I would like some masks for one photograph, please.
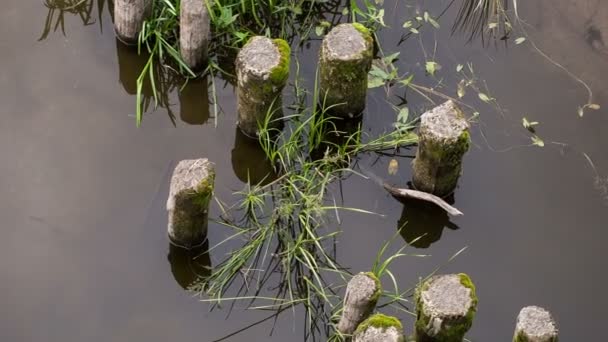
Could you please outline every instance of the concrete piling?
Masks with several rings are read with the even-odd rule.
[[[517,318],[515,333],[513,338],[513,342],[558,342],[558,330],[555,321],[549,311],[537,306],[528,306],[521,310]]]
[[[344,300],[342,315],[337,327],[338,331],[344,334],[352,334],[360,323],[366,319],[374,310],[382,291],[380,282],[373,274],[369,273],[360,273],[354,276],[348,283]]]
[[[238,126],[246,136],[256,137],[258,133],[258,127],[268,120],[268,128],[282,128],[282,101],[281,94],[289,76],[290,54],[290,47],[283,39],[270,39],[259,35],[250,39],[246,45],[239,51],[236,61]]]
[[[136,44],[144,22],[151,14],[152,8],[152,0],[114,0],[114,24],[117,37],[125,44]]]
[[[193,72],[201,72],[205,67],[207,62],[208,52],[208,46],[210,38],[210,20],[205,0],[181,0],[180,7],[180,52],[184,61]]]
[[[320,68],[320,101],[325,104],[326,108],[331,106],[330,113],[335,116],[346,117],[353,117],[358,115],[365,109],[367,86],[367,75],[370,69],[373,55],[373,40],[371,34],[362,24],[340,24],[332,29],[323,40],[321,47],[319,60]]]
[[[209,204],[213,193],[215,173],[214,164],[205,159],[198,159],[194,160],[183,160],[178,163],[172,175],[167,206],[169,220],[168,225],[168,234],[172,243],[185,248],[191,248],[202,244],[206,238]]]
[[[382,314],[375,314],[364,321],[358,326],[353,338],[353,342],[403,342],[405,341],[402,324],[397,318],[390,316],[386,316]]]
[[[416,189],[443,197],[451,194],[455,189],[462,170],[462,161],[464,154],[469,150],[470,138],[468,129],[469,125],[464,115],[454,102],[450,100],[439,106],[423,114],[421,118],[418,149],[413,164],[413,183]]]
[[[434,275],[417,287],[416,292],[416,301],[417,317],[415,325],[415,342],[459,342],[463,341],[464,336],[471,326],[476,312],[477,300],[474,284],[466,274]]]

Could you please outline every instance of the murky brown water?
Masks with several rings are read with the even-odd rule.
[[[2,117],[0,128],[0,215],[2,219],[0,245],[0,341],[210,341],[267,315],[236,309],[226,321],[226,311],[212,311],[181,288],[190,277],[179,262],[185,256],[170,251],[166,235],[165,203],[171,169],[179,159],[205,156],[218,165],[217,197],[230,201],[233,192],[242,188],[248,165],[255,165],[256,151],[236,133],[234,91],[229,85],[218,93],[224,115],[214,118],[201,98],[207,89],[196,83],[180,96],[173,90],[165,100],[175,114],[176,128],[163,108],[147,115],[141,128],[134,127],[134,80],[139,59],[116,44],[107,8],[86,27],[78,16],[65,16],[65,37],[60,30],[38,42],[48,12],[42,1],[5,0],[0,18],[0,110]],[[393,235],[402,221],[410,221],[412,229],[403,233],[406,242],[421,231],[430,233],[412,252],[433,254],[429,259],[405,258],[392,269],[406,288],[466,245],[469,249],[443,270],[447,272],[468,272],[476,282],[480,299],[479,312],[468,338],[475,341],[509,341],[519,308],[531,304],[545,306],[556,315],[563,341],[602,340],[608,299],[604,296],[608,212],[606,194],[594,185],[596,175],[581,153],[589,154],[604,180],[608,175],[607,111],[588,112],[581,120],[575,110],[585,99],[585,91],[527,47],[486,48],[450,37],[447,26],[438,33],[437,60],[444,66],[472,61],[507,113],[483,112],[473,135],[475,146],[466,157],[464,174],[454,200],[465,216],[451,222],[444,215],[424,207],[399,204],[371,181],[352,177],[343,184],[345,204],[384,213],[385,217],[351,214],[342,217],[344,230],[339,243],[339,258],[355,270],[369,269],[379,246]],[[542,1],[519,10],[534,28],[534,39],[555,59],[586,79],[596,92],[596,101],[608,109],[608,60],[602,42],[588,37],[590,23],[604,33],[608,4],[591,0],[572,8],[567,0]],[[282,315],[271,337],[272,321],[230,338],[231,342],[299,340],[302,326],[291,314]],[[386,107],[381,89],[370,93],[368,112],[363,121],[365,129],[379,131],[389,126],[395,115]],[[545,140],[546,148],[516,147],[531,143],[520,123],[523,116],[541,122],[537,133]],[[422,60],[418,40],[412,39],[391,51],[401,51],[403,68]],[[316,43],[300,57],[306,76],[314,75]],[[405,8],[387,11],[387,24],[400,27]],[[376,162],[376,172],[384,172],[390,158],[362,157],[361,164]],[[410,176],[405,159],[398,175],[390,179],[403,186]],[[400,38],[387,29],[381,33],[384,47],[392,47]],[[210,243],[219,242],[225,234],[220,227],[210,226]],[[214,255],[206,263],[216,264],[222,256]],[[411,318],[402,317],[411,333]]]

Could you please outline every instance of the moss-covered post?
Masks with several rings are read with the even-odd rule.
[[[239,52],[236,59],[237,89],[238,126],[245,135],[252,137],[256,137],[258,133],[258,127],[263,126],[269,128],[282,128],[282,101],[281,94],[289,76],[290,54],[290,46],[283,39],[270,39],[259,35],[250,39],[246,45]]]
[[[326,107],[333,106],[330,110],[332,115],[344,117],[353,117],[359,115],[364,109],[366,104],[367,76],[371,66],[373,51],[373,41],[371,33],[361,24],[356,23],[352,24],[341,24],[333,28],[324,38],[321,46],[319,59],[320,69],[320,101],[324,103]]]
[[[451,274],[447,275],[440,275],[431,277],[416,288],[416,299],[417,319],[415,325],[415,342],[462,342],[467,331],[471,328],[476,311],[477,301],[475,287],[469,277],[465,274]]]
[[[144,22],[151,14],[152,8],[152,0],[114,0],[114,26],[117,37],[125,44],[135,44],[137,41]]]
[[[380,281],[370,272],[365,273],[360,273],[354,276],[348,283],[344,300],[342,315],[337,327],[338,331],[344,334],[352,334],[360,323],[366,319],[374,310],[382,291]]]
[[[382,314],[375,314],[364,321],[358,326],[353,337],[353,342],[376,342],[380,341],[385,342],[405,342],[402,324],[397,318],[390,316],[386,316]]]
[[[213,164],[206,159],[198,159],[194,160],[183,160],[178,163],[172,175],[167,206],[169,220],[168,225],[168,235],[173,244],[186,248],[190,248],[201,245],[206,239],[209,204],[213,193],[215,173]]]
[[[205,0],[181,0],[180,7],[180,52],[183,59],[190,69],[196,72],[203,71],[207,62],[207,55],[208,45],[210,38],[210,20]]]
[[[528,306],[521,310],[517,318],[515,333],[513,338],[513,342],[558,342],[558,330],[555,321],[549,311],[537,306]]]
[[[454,102],[450,100],[439,106],[423,114],[421,118],[418,149],[413,164],[413,183],[416,189],[444,197],[450,195],[455,189],[462,170],[462,161],[464,154],[469,150],[470,138],[468,129],[469,125],[463,113]]]

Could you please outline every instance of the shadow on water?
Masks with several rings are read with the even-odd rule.
[[[199,78],[190,80],[179,93],[180,111],[180,117],[183,122],[192,125],[204,125],[208,120],[210,115],[209,113],[208,82],[206,77]]]
[[[440,239],[445,228],[452,230],[458,230],[459,228],[456,224],[450,221],[450,218],[444,210],[434,204],[420,200],[410,199],[399,199],[403,206],[402,213],[397,225],[397,229],[400,229],[400,233],[406,243],[417,248],[428,248]],[[444,200],[450,204],[454,204],[454,199],[452,195]]]
[[[258,140],[248,137],[237,127],[236,129],[234,147],[231,153],[231,160],[234,173],[240,181],[246,183],[264,185],[269,183],[278,178],[272,164],[268,159]]]
[[[211,275],[211,262],[209,252],[209,244],[207,240],[204,244],[199,247],[188,250],[169,243],[169,253],[167,257],[171,267],[171,272],[176,282],[185,290],[192,290],[192,286],[202,283]]]
[[[143,111],[146,112],[157,106],[165,109],[170,119],[175,126],[176,118],[172,110],[169,95],[185,82],[183,78],[178,74],[166,68],[159,63],[155,63],[153,69],[154,82],[157,91],[156,98],[155,96],[152,85],[148,78],[142,83],[141,100]],[[138,87],[138,79],[148,60],[149,56],[147,53],[138,54],[137,48],[132,46],[126,46],[116,38],[116,48],[118,64],[119,81],[127,94],[136,96]],[[196,87],[188,91],[196,92]],[[189,103],[189,105],[196,106],[196,103]],[[207,111],[206,118],[209,116],[207,107]],[[189,110],[195,110],[191,106]],[[205,114],[197,114],[200,116]],[[205,88],[204,92],[207,92]]]
[[[76,16],[80,18],[84,26],[92,25],[98,22],[101,32],[103,32],[103,24],[102,15],[106,6],[113,20],[113,1],[99,0],[47,0],[43,3],[48,10],[44,25],[43,31],[38,41],[46,39],[51,32],[55,32],[60,28],[63,35],[66,36],[65,25],[66,17],[72,16]],[[94,8],[97,7],[97,19],[94,18]]]
[[[332,118],[323,123],[321,142],[320,142],[319,146],[310,152],[311,158],[314,160],[318,160],[324,157],[324,156],[333,154],[337,152],[339,147],[354,144],[354,141],[350,142],[348,141],[359,139],[355,136],[362,124],[363,115],[360,115],[353,118]]]

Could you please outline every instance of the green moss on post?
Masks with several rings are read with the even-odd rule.
[[[179,162],[174,171],[171,181],[167,208],[169,216],[168,229],[168,234],[172,243],[185,248],[191,248],[202,244],[206,239],[209,205],[213,195],[215,174],[213,164],[206,159],[198,159],[196,160],[184,160]]]
[[[466,333],[471,327],[475,316],[478,301],[473,283],[466,274],[452,274],[431,277],[417,288],[415,297],[417,313],[417,319],[415,325],[415,337],[417,342],[459,342],[463,340]]]
[[[388,316],[381,314],[375,314],[364,321],[358,326],[354,334],[353,342],[371,342],[375,341],[394,342],[400,342],[404,341],[403,328],[402,324],[396,317]]]
[[[373,311],[382,292],[381,284],[377,277],[373,274],[369,272],[367,273],[360,273],[354,276],[348,283],[344,299],[342,315],[337,327],[340,332],[344,334],[352,334],[360,323],[366,319]]]
[[[290,55],[291,51],[289,45],[282,39],[270,39],[265,37],[257,36],[251,38],[245,46],[239,51],[236,61],[238,126],[243,133],[251,137],[256,137],[259,126],[270,126],[267,128],[279,128],[282,124],[282,100],[281,93],[288,80],[290,65]]]
[[[319,60],[320,68],[320,99],[333,115],[344,117],[353,117],[358,115],[365,109],[367,86],[367,75],[371,67],[373,48],[373,40],[369,31],[362,24],[340,24],[331,30],[324,39],[321,48]]]
[[[469,125],[462,111],[451,100],[422,115],[421,119],[418,150],[413,165],[413,184],[419,190],[434,194],[438,196],[446,196],[451,194],[456,188],[462,169],[462,160],[470,145],[470,136],[468,130]]]

